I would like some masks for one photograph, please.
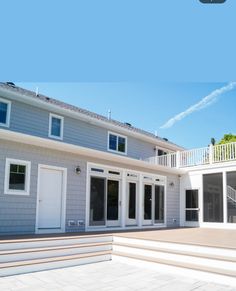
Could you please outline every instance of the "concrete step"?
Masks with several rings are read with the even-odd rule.
[[[156,258],[133,254],[128,253],[124,253],[116,251],[113,251],[113,255],[118,256],[122,256],[134,259],[145,261],[153,262],[161,264],[171,265],[177,267],[185,268],[195,270],[202,271],[210,273],[213,273],[226,276],[230,276],[234,278],[236,278],[236,271],[235,269],[231,270],[222,270],[221,268],[217,267],[199,266],[194,264],[175,261],[170,260],[161,258]]]
[[[111,242],[99,242],[97,243],[90,243],[76,244],[61,246],[46,247],[36,248],[38,247],[28,249],[24,248],[22,249],[10,250],[0,251],[0,262],[3,263],[20,261],[25,260],[29,260],[45,258],[50,258],[69,255],[83,254],[87,253],[91,253],[99,251],[112,251],[112,246]]]
[[[67,246],[76,245],[80,244],[97,243],[107,242],[108,243],[112,243],[113,239],[112,235],[108,234],[103,234],[105,235],[98,235],[64,236],[49,237],[29,238],[4,240],[0,240],[0,251],[13,250],[18,250],[16,249],[23,250],[21,249],[40,248],[46,247]]]
[[[114,250],[119,249],[123,247],[133,248],[135,249],[153,251],[161,253],[165,253],[167,257],[169,254],[185,256],[192,257],[198,259],[198,258],[215,260],[219,261],[235,263],[236,265],[236,258],[234,257],[224,256],[220,255],[220,253],[217,255],[202,253],[190,251],[182,251],[178,250],[161,248],[157,247],[151,247],[140,245],[136,245],[125,243],[120,243],[114,242],[113,244],[113,248]]]
[[[165,265],[202,272],[209,273],[226,277],[236,278],[236,249],[228,249],[207,247],[164,242],[154,241],[113,236],[113,256],[117,256],[129,258],[155,263],[159,265]]]
[[[107,251],[100,251],[88,253],[80,254],[69,255],[54,257],[43,258],[39,259],[27,260],[23,260],[11,262],[0,263],[0,277],[8,276],[13,275],[39,271],[60,268],[75,266],[92,263],[106,261],[111,260],[111,250]]]

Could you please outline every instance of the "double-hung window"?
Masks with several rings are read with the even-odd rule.
[[[117,134],[109,132],[108,133],[108,150],[111,151],[120,153],[125,154],[127,154],[127,137]]]
[[[10,101],[0,98],[0,126],[9,127],[10,123],[10,117],[11,103]]]
[[[63,139],[63,135],[64,119],[63,117],[54,114],[50,114],[49,117],[49,137],[57,139]]]
[[[25,161],[12,159],[6,159],[5,176],[5,185],[4,189],[5,194],[27,195],[29,195],[30,183],[30,168],[31,164],[29,161]]]

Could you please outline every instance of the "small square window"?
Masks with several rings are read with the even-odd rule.
[[[5,194],[14,194],[25,195],[29,195],[30,172],[30,162],[26,161],[16,160],[10,159],[6,159],[5,178]]]
[[[2,126],[9,127],[10,119],[10,112],[11,102],[0,98],[0,126]]]
[[[49,137],[55,138],[58,139],[63,139],[63,125],[64,121],[63,117],[57,115],[51,114],[50,113],[49,122]]]
[[[127,138],[124,136],[123,136],[116,134],[112,133],[108,133],[108,150],[110,151],[114,151],[119,153],[126,154],[127,146]]]

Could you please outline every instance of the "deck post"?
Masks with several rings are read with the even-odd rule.
[[[177,151],[176,154],[176,168],[180,168],[180,151]]]
[[[209,149],[209,163],[212,164],[213,162],[213,153],[214,151],[213,146],[214,145],[210,144]]]

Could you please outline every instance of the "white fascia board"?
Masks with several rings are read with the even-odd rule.
[[[160,146],[167,150],[174,151],[184,150],[184,148],[179,146],[170,144],[164,141],[143,135],[143,134],[131,131],[125,128],[120,127],[92,117],[78,112],[70,111],[69,109],[63,108],[54,104],[46,103],[42,100],[35,98],[30,97],[26,95],[15,92],[10,91],[4,88],[0,88],[0,93],[2,92],[3,96],[6,97],[29,104],[35,106],[39,106],[44,109],[57,113],[62,114],[69,117],[81,120],[94,125],[102,127],[115,132],[124,134],[125,135],[132,136],[135,138],[151,143],[156,146]],[[19,100],[19,95],[21,99]]]
[[[123,164],[159,171],[171,174],[183,174],[186,172],[181,169],[169,168],[160,165],[156,165],[140,160],[118,155],[100,151],[75,145],[70,144],[59,141],[42,138],[35,136],[20,133],[4,129],[0,129],[0,140],[6,140],[10,141],[17,142],[29,145],[37,146],[54,150],[76,154],[83,156],[102,159],[109,161],[112,161]]]

